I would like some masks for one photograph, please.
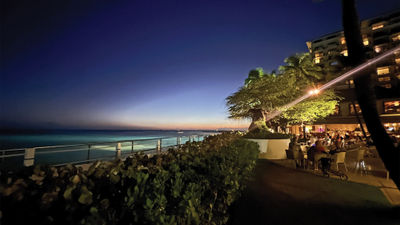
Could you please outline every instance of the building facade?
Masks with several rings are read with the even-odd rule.
[[[361,30],[364,46],[366,50],[368,58],[373,58],[386,51],[400,45],[400,11],[396,11],[385,15],[361,21]],[[344,98],[337,107],[334,114],[323,120],[318,121],[311,126],[307,126],[307,130],[311,132],[318,132],[330,130],[360,130],[360,126],[357,117],[357,113],[362,121],[361,109],[357,103],[355,95],[353,80],[351,79],[335,86],[336,92]],[[348,54],[343,31],[333,32],[306,43],[309,50],[313,57],[314,63],[324,66],[330,66],[335,67],[343,73],[346,69],[341,63]],[[400,87],[400,51],[377,64],[370,70],[372,74],[374,85],[381,90],[390,90],[399,93]],[[400,134],[400,95],[384,96],[377,93],[377,106],[382,122],[389,133]],[[291,128],[293,133],[299,133],[299,127],[295,126]]]

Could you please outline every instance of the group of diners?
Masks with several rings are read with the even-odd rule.
[[[359,148],[361,146],[368,146],[372,145],[372,140],[370,136],[368,136],[365,138],[359,134],[352,131],[331,131],[331,132],[307,134],[305,139],[303,135],[298,135],[293,138],[290,143],[288,151],[295,151],[290,155],[295,155],[298,157],[296,159],[302,164],[306,161],[312,163],[315,170],[318,170],[318,163],[321,158],[335,158],[334,155],[339,152],[346,152],[347,150]],[[395,146],[398,147],[400,142],[398,136],[392,134],[391,138]]]
[[[338,133],[331,133],[309,134],[304,140],[304,136],[300,135],[295,137],[291,142],[289,146],[289,151],[298,151],[301,153],[293,155],[299,155],[300,159],[298,162],[305,163],[305,160],[312,163],[314,170],[318,170],[318,163],[321,158],[330,158],[336,153],[345,151],[351,145],[364,142],[360,135],[357,135],[352,132],[348,132],[342,133],[336,132]]]

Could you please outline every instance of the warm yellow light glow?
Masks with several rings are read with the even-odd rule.
[[[400,64],[400,58],[396,58],[395,60],[396,64]]]
[[[369,45],[369,41],[368,38],[364,38],[363,40],[363,44],[366,46]]]
[[[376,53],[377,53],[381,52],[382,48],[379,46],[375,46],[374,49]]]
[[[320,64],[320,58],[315,58],[314,61],[314,63],[318,64],[319,62]]]
[[[375,30],[383,28],[385,26],[382,24],[375,24],[373,25],[372,26],[372,30]]]
[[[380,75],[388,74],[390,72],[389,67],[378,67],[377,70],[377,74]]]
[[[400,101],[392,101],[388,102],[384,102],[384,112],[387,113],[400,113]]]
[[[342,52],[341,50],[341,55],[346,56],[348,56],[348,51],[347,50],[343,50]]]
[[[395,41],[399,41],[400,39],[400,33],[399,33],[391,38],[393,39],[391,40]]]
[[[321,91],[318,89],[312,89],[314,90],[310,90],[309,93],[311,95],[316,95]]]
[[[381,82],[390,81],[390,77],[382,77],[378,78],[378,81]]]
[[[342,43],[340,44],[345,44],[346,42],[345,38],[343,36],[340,41]]]

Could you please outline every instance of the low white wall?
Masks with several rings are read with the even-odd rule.
[[[252,141],[258,143],[259,147],[260,154],[259,158],[272,159],[285,159],[287,158],[285,150],[287,150],[289,146],[290,141],[289,137],[288,139],[248,139],[246,140]]]

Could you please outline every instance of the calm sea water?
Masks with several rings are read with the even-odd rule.
[[[36,149],[35,156],[35,163],[54,164],[60,164],[69,162],[80,161],[91,159],[101,159],[109,157],[114,157],[116,153],[116,143],[103,143],[106,142],[121,142],[122,146],[122,154],[128,154],[133,151],[154,150],[157,145],[157,140],[145,140],[148,139],[155,139],[162,138],[162,147],[172,146],[177,144],[177,137],[181,137],[182,144],[189,140],[188,136],[199,136],[199,138],[195,137],[195,140],[203,140],[202,136],[214,134],[218,132],[204,131],[169,131],[147,130],[115,131],[78,131],[64,130],[62,131],[47,131],[35,132],[13,133],[4,133],[0,134],[0,150],[18,148],[24,148],[45,146],[85,144],[77,147],[53,147],[41,149]],[[4,168],[19,167],[23,164],[23,156],[12,158],[5,158],[0,161],[0,167]],[[135,140],[134,144],[132,149],[132,140]],[[56,153],[49,153],[53,151],[60,151]]]
[[[123,131],[103,130],[99,131],[95,130],[87,131],[66,130],[60,131],[51,131],[29,132],[14,134],[0,134],[0,149],[20,148],[44,146],[55,145],[77,144],[81,144],[101,142],[108,142],[126,140],[135,140],[167,137],[174,138],[172,137],[195,135],[209,135],[217,132],[205,131],[179,131],[169,131],[147,130],[137,130]]]

